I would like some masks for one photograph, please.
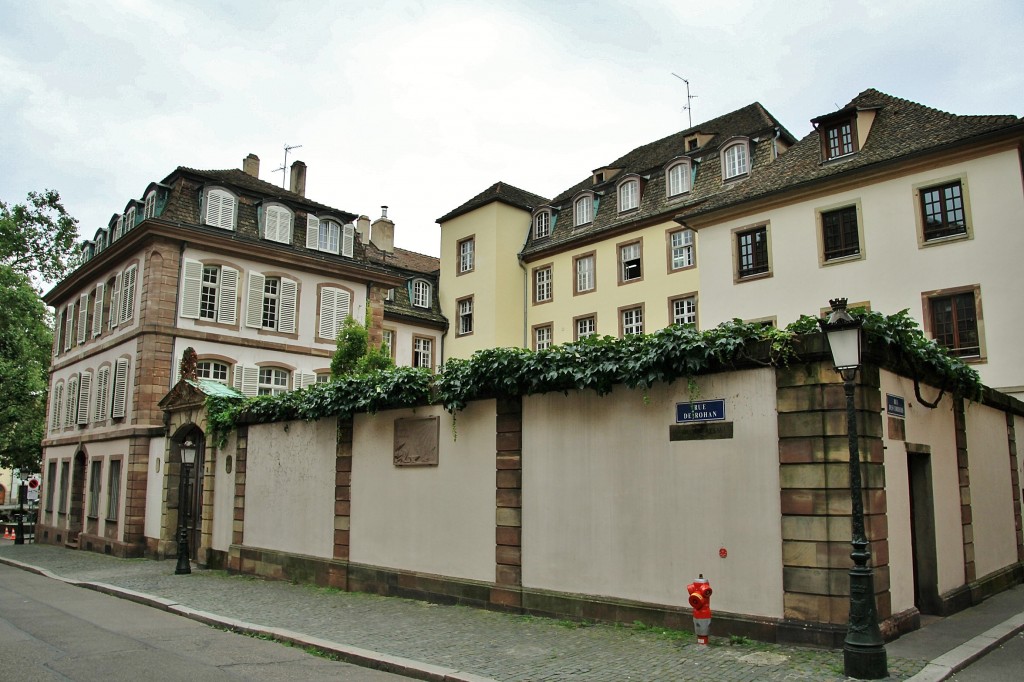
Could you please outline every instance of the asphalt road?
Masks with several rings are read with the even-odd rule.
[[[1024,678],[1024,633],[1019,633],[951,678],[957,682],[1018,682]]]
[[[282,644],[223,631],[172,614],[5,566],[0,564],[0,680],[99,682],[229,681],[250,680],[340,680],[346,682],[398,682],[409,678],[321,658]]]

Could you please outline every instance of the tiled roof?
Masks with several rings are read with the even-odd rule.
[[[438,292],[438,283],[436,278],[426,277],[432,286],[431,308],[421,308],[412,305],[409,293],[409,282],[404,286],[395,287],[394,301],[384,301],[385,316],[398,316],[431,322],[436,326],[443,328],[447,327],[447,319],[441,314]]]
[[[313,208],[318,211],[329,211],[340,214],[350,221],[356,218],[355,214],[311,200],[302,195],[290,191],[252,176],[239,169],[207,170],[202,170],[179,166],[174,172],[164,179],[163,183],[168,183],[174,175],[184,172],[196,176],[259,194],[291,203]]]
[[[955,115],[883,93],[869,88],[856,96],[844,109],[874,109],[876,113],[864,145],[859,151],[837,160],[822,163],[819,131],[811,132],[761,172],[754,173],[740,185],[723,187],[719,192],[700,203],[689,202],[678,211],[682,217],[692,216],[757,199],[763,196],[918,154],[948,148],[951,144],[968,142],[975,137],[1020,125],[1024,120],[1014,115],[974,116]]]
[[[545,198],[527,191],[499,181],[465,203],[438,219],[436,223],[442,223],[476,209],[493,201],[498,201],[530,212],[536,207],[547,202]]]
[[[434,273],[440,270],[440,259],[436,257],[399,248],[395,248],[393,254],[385,261],[389,264],[397,267],[416,272],[429,273]]]
[[[751,139],[750,177],[761,173],[774,159],[773,145],[776,136],[789,145],[796,140],[760,103],[755,102],[737,110],[637,148],[604,167],[622,170],[610,179],[595,185],[590,176],[558,195],[550,203],[556,213],[550,236],[537,240],[531,235],[523,251],[524,256],[596,237],[602,233],[625,228],[633,224],[662,216],[667,220],[677,214],[682,206],[701,201],[721,190],[723,186],[719,153],[721,145],[735,137],[746,137]],[[679,197],[667,198],[664,167],[672,160],[683,156],[690,158],[697,170],[691,191]],[[624,213],[618,213],[616,201],[616,185],[626,174],[637,174],[646,181],[638,209]],[[572,199],[581,190],[592,190],[599,201],[593,221],[577,228],[573,226]],[[686,140],[698,134],[704,142],[699,148],[686,152]]]

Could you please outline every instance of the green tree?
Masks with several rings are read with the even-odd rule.
[[[336,348],[331,365],[332,379],[352,374],[365,374],[376,370],[394,367],[394,362],[382,346],[371,347],[369,343],[369,334],[368,330],[371,311],[367,308],[366,318],[367,324],[363,325],[356,321],[351,315],[347,316],[338,334]]]
[[[42,193],[28,192],[26,203],[11,206],[0,200],[0,263],[28,276],[52,282],[61,280],[78,265],[78,255],[74,247],[78,238],[77,220],[70,216],[62,204],[59,192],[45,189]]]
[[[0,264],[0,367],[0,466],[7,468],[18,468],[25,472],[39,471],[41,455],[41,442],[45,434],[48,375],[53,337],[48,312],[27,275],[6,264]]]

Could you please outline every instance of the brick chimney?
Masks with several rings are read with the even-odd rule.
[[[382,206],[382,216],[373,222],[370,229],[370,242],[386,253],[394,253],[394,234],[395,224],[387,216],[387,206]]]
[[[290,191],[305,197],[306,173],[306,163],[297,160],[291,165],[290,182]]]
[[[258,178],[260,161],[258,156],[252,153],[250,153],[243,161],[242,168],[243,172],[255,178]]]

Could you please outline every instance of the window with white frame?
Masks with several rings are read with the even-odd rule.
[[[696,327],[697,323],[697,305],[696,296],[691,295],[673,299],[670,301],[671,309],[671,318],[672,324]]]
[[[621,328],[622,336],[644,334],[643,308],[639,306],[636,307],[626,308],[621,311]]]
[[[415,336],[413,340],[413,366],[433,369],[433,339],[426,337]]]
[[[592,196],[588,194],[578,198],[574,203],[574,226],[580,226],[592,222],[593,218],[594,201]]]
[[[461,274],[473,271],[475,267],[475,239],[472,237],[458,241],[458,260],[459,264],[458,273]]]
[[[550,348],[552,344],[553,331],[551,325],[543,325],[534,328],[534,350],[538,351]]]
[[[115,419],[120,419],[126,417],[127,407],[127,396],[129,364],[129,360],[125,358],[119,358],[115,360],[113,386],[111,406],[111,417]]]
[[[93,373],[92,370],[87,370],[81,374],[79,386],[79,393],[77,407],[76,423],[81,426],[89,425],[89,410],[91,402]]]
[[[132,320],[134,313],[135,305],[136,283],[138,266],[134,264],[125,269],[121,277],[120,301],[119,310],[119,324],[124,324]]]
[[[212,360],[204,360],[198,362],[196,366],[197,377],[210,380],[227,385],[229,377],[229,366],[223,362]]]
[[[79,393],[79,379],[77,374],[72,376],[68,379],[67,386],[67,393],[65,403],[63,428],[69,427],[76,423],[78,407]]]
[[[247,306],[245,323],[247,327],[270,330],[290,334],[295,332],[298,286],[297,282],[288,278],[271,276],[250,272],[248,276]]]
[[[693,230],[687,229],[682,230],[677,230],[670,233],[670,270],[677,270],[690,267],[694,265],[694,235]]]
[[[533,235],[536,240],[550,236],[551,232],[551,212],[548,210],[541,210],[534,216],[533,225]]]
[[[328,372],[320,372],[315,375],[316,376],[315,383],[318,384],[326,384],[331,382],[331,374]]]
[[[618,187],[617,193],[618,199],[618,208],[619,212],[629,211],[638,208],[639,204],[639,197],[640,183],[636,178],[623,181]]]
[[[277,395],[288,391],[290,383],[290,372],[285,369],[273,367],[259,367],[258,389],[257,395]]]
[[[235,196],[226,190],[212,187],[205,192],[204,223],[211,226],[234,231],[237,211],[237,200]]]
[[[576,280],[575,284],[576,288],[576,293],[586,293],[594,290],[596,286],[596,257],[594,253],[590,253],[574,257]]]
[[[458,300],[458,335],[468,335],[473,333],[473,296]]]
[[[156,216],[156,201],[157,197],[156,190],[152,190],[145,196],[144,203],[144,219],[152,218]]]
[[[395,351],[395,334],[394,330],[388,329],[382,329],[382,339],[381,346],[388,356],[394,358],[395,356],[394,349]]]
[[[321,220],[319,225],[318,250],[333,253],[338,253],[340,248],[341,230],[341,226],[336,222],[332,220]]]
[[[642,252],[641,243],[638,241],[625,244],[619,245],[620,275],[620,283],[625,283],[642,279]]]
[[[432,304],[432,288],[429,282],[421,279],[417,279],[412,281],[412,305],[421,308],[430,308]]]
[[[58,381],[55,385],[50,399],[51,417],[51,431],[55,431],[63,427],[64,392],[65,386],[64,381]]]
[[[548,266],[539,267],[534,270],[534,303],[544,303],[552,300],[552,268],[549,264]]]
[[[226,265],[209,265],[195,260],[185,259],[182,269],[182,289],[180,298],[179,313],[182,317],[207,320],[232,325],[237,323],[237,300],[239,271]]]
[[[264,239],[280,243],[291,244],[294,219],[292,211],[281,205],[269,204],[262,207],[261,215],[262,227],[262,235]]]
[[[744,139],[726,147],[722,154],[723,158],[723,175],[724,179],[729,179],[747,174],[749,169],[748,164],[748,144]]]
[[[135,227],[136,219],[136,210],[134,206],[126,211],[124,215],[124,226],[123,231],[126,233]]]
[[[575,321],[575,335],[576,341],[595,334],[596,332],[596,319],[592,316],[577,318]]]
[[[691,177],[690,165],[688,161],[681,161],[669,167],[667,171],[667,195],[670,197],[675,197],[690,191]]]

